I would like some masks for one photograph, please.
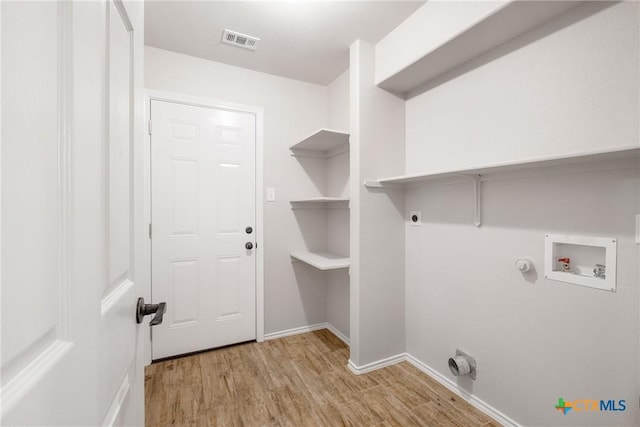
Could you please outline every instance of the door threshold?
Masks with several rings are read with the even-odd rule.
[[[255,339],[252,340],[244,341],[217,347],[214,347],[200,350],[167,357],[157,359],[153,359],[151,363],[153,364],[181,358],[196,355],[202,353],[223,349],[231,347],[238,346],[251,343],[255,343],[258,341]]]

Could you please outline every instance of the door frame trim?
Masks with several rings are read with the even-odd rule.
[[[264,151],[263,126],[264,108],[233,103],[163,91],[145,89],[145,127],[147,127],[150,119],[150,108],[152,100],[162,101],[208,108],[212,108],[254,114],[256,118],[255,175],[256,182],[255,195],[256,217],[256,241],[260,243],[256,251],[256,340],[260,342],[264,341],[264,193],[263,189],[264,177]],[[145,132],[144,157],[144,206],[145,222],[142,226],[147,227],[151,222],[151,136],[147,128]],[[151,339],[150,328],[145,328],[145,333],[149,336],[144,338],[145,346],[144,357],[147,364],[151,363]],[[144,268],[151,273],[151,239],[147,239],[145,247],[145,261]],[[149,280],[145,294],[145,298],[151,299],[151,280]]]

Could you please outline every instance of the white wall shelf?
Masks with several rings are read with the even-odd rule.
[[[330,129],[322,128],[305,138],[301,141],[290,147],[293,156],[304,157],[312,157],[327,158],[339,155],[349,151],[349,134],[344,132]]]
[[[290,200],[290,203],[316,203],[320,204],[322,203],[343,202],[347,202],[350,200],[347,198],[325,197],[316,197],[314,198],[308,198],[294,199]]]
[[[627,159],[633,161],[640,161],[640,148],[621,148],[604,151],[595,151],[559,156],[551,156],[532,159],[497,163],[475,167],[435,171],[382,178],[374,180],[364,180],[364,186],[370,188],[399,188],[446,180],[463,178],[471,180],[473,184],[475,201],[474,206],[474,225],[481,226],[481,183],[483,175],[490,174],[496,174],[537,168],[565,166],[584,164],[599,164],[603,162]]]
[[[298,260],[306,263],[320,270],[331,270],[344,268],[348,268],[350,265],[350,258],[342,255],[334,254],[326,252],[312,252],[300,251],[298,252],[292,252],[290,256]]]
[[[423,183],[429,181],[443,180],[452,178],[487,174],[492,173],[501,173],[531,168],[561,166],[592,162],[602,162],[612,160],[628,159],[632,158],[640,159],[640,148],[622,148],[612,150],[587,152],[570,155],[544,157],[531,159],[497,163],[473,167],[436,171],[382,178],[374,180],[364,180],[364,186],[372,188],[394,187]]]
[[[349,208],[349,198],[325,197],[316,197],[314,198],[298,199],[294,199],[290,200],[293,209],[318,208]]]
[[[381,81],[377,82],[378,86],[391,92],[405,94],[426,84],[437,77],[474,58],[558,16],[581,3],[580,1],[536,1],[530,2],[512,1],[506,3],[504,7],[496,9],[494,13],[481,17],[464,31],[454,34],[442,44],[428,51],[418,60]]]
[[[322,128],[290,147],[293,157],[313,157],[323,159],[328,159],[349,152],[349,133],[326,128]],[[291,257],[303,262],[321,270],[329,270],[340,269],[349,267],[350,258],[327,251],[323,252],[297,251],[290,254]],[[315,197],[290,199],[292,209],[316,208],[349,208],[349,197],[336,197],[320,196]],[[325,174],[328,164],[334,160],[323,160]]]

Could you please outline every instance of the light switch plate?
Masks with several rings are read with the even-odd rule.
[[[636,214],[635,220],[636,227],[635,242],[636,244],[640,244],[640,214]]]
[[[276,200],[275,189],[276,188],[267,188],[267,194],[266,198],[268,202],[273,202]]]

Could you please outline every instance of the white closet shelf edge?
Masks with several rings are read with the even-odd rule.
[[[310,198],[306,198],[294,199],[290,200],[290,203],[311,203],[344,202],[348,202],[349,198],[326,197],[314,197]]]
[[[548,156],[529,159],[509,161],[471,167],[403,175],[391,177],[387,177],[364,181],[365,187],[374,188],[395,187],[410,184],[466,176],[470,177],[490,173],[497,173],[536,168],[571,165],[592,162],[600,162],[612,160],[619,160],[633,158],[640,159],[640,148],[626,146],[604,150],[595,150],[572,154],[556,156]]]
[[[344,268],[348,268],[350,265],[350,258],[340,255],[327,252],[319,252],[297,251],[290,254],[291,257],[310,265],[321,270],[330,270]]]
[[[295,156],[326,157],[331,157],[348,151],[349,137],[349,133],[332,129],[322,128],[290,147],[291,152]]]

